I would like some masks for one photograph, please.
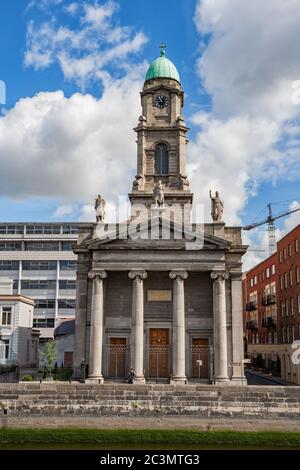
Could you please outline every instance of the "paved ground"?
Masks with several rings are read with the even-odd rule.
[[[259,372],[249,371],[245,371],[245,373],[247,380],[248,385],[263,385],[284,386],[289,385],[288,383],[278,377],[270,376],[266,374]]]
[[[147,417],[123,417],[119,416],[103,417],[86,417],[82,418],[78,417],[40,417],[36,416],[32,417],[18,417],[0,416],[0,428],[81,428],[104,429],[184,429],[204,431],[230,430],[243,431],[295,431],[299,432],[300,426],[300,419],[278,418],[279,419],[265,418],[249,418],[245,417],[239,418],[205,418],[189,416]]]

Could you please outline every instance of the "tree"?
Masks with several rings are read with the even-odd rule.
[[[53,377],[51,373],[53,368],[53,364],[56,358],[57,351],[56,350],[56,341],[52,340],[50,340],[46,343],[44,351],[42,353],[42,357],[44,358],[45,364],[45,369],[46,371],[49,375],[49,377]]]

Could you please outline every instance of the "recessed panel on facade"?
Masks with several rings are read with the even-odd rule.
[[[148,290],[147,293],[147,300],[150,302],[171,302],[172,300],[172,291],[170,290]]]

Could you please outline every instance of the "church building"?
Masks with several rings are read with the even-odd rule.
[[[183,119],[184,96],[178,72],[173,63],[167,59],[162,44],[160,57],[151,64],[147,72],[141,96],[142,113],[135,129],[137,136],[137,173],[130,193],[131,217],[112,226],[105,222],[105,202],[100,194],[96,200],[97,223],[82,224],[74,252],[78,255],[77,274],[77,297],[75,331],[75,368],[78,378],[97,383],[112,381],[124,382],[131,367],[134,373],[134,383],[148,382],[182,384],[193,382],[220,384],[246,384],[243,368],[242,269],[242,256],[248,248],[242,244],[240,227],[226,226],[222,219],[223,204],[218,193],[211,197],[212,207],[212,222],[199,225],[190,222],[193,199],[185,169],[188,130]]]

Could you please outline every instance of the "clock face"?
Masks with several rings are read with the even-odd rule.
[[[168,105],[168,101],[169,103],[168,97],[164,95],[158,95],[160,96],[156,96],[156,98],[154,100],[154,106],[155,106],[160,109],[166,108]]]

